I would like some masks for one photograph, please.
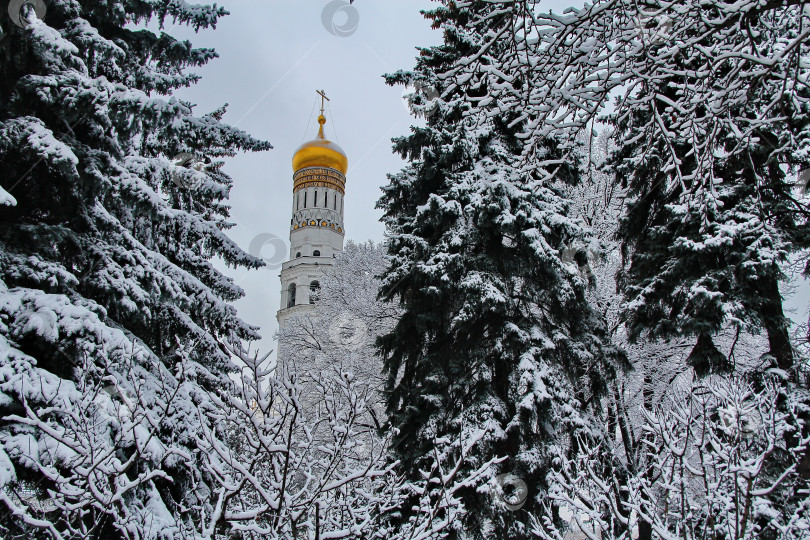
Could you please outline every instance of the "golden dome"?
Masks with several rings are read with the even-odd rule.
[[[320,126],[317,138],[303,144],[295,151],[292,161],[293,171],[296,172],[304,168],[313,167],[326,167],[338,170],[345,176],[348,168],[348,160],[346,155],[342,149],[336,144],[324,138],[323,129],[326,118],[321,114],[318,118],[318,122]]]

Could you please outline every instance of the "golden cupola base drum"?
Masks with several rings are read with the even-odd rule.
[[[348,159],[343,150],[335,143],[326,139],[324,135],[324,106],[327,99],[323,91],[318,91],[321,98],[321,111],[318,118],[319,128],[316,138],[301,145],[293,155],[293,196],[292,217],[290,225],[290,259],[282,265],[281,278],[282,287],[280,308],[277,314],[280,329],[292,314],[308,310],[316,300],[324,267],[332,264],[334,253],[342,251],[345,232],[344,227],[344,200]]]

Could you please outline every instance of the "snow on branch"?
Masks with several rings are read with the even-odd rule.
[[[646,458],[642,467],[634,467],[603,446],[606,442],[580,439],[574,456],[558,456],[558,466],[552,475],[554,485],[545,515],[534,518],[534,535],[547,540],[559,540],[574,531],[588,538],[623,539],[635,537],[642,528],[663,539],[710,537],[750,539],[773,535],[782,539],[802,538],[810,524],[810,509],[803,497],[791,498],[797,486],[796,460],[810,445],[810,438],[803,434],[799,402],[786,396],[782,387],[771,381],[758,391],[741,379],[716,377],[703,382],[696,382],[650,410],[643,410],[643,427]]]

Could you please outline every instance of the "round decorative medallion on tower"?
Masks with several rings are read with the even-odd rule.
[[[291,314],[306,310],[315,302],[320,284],[319,280],[325,266],[330,266],[335,253],[343,250],[344,233],[343,209],[348,161],[346,154],[337,144],[324,137],[324,104],[328,99],[323,91],[317,91],[321,98],[321,111],[318,118],[319,128],[316,138],[301,145],[295,152],[292,159],[293,177],[293,204],[290,231],[290,259],[282,265],[281,280],[282,284],[281,303],[277,316],[280,327]]]

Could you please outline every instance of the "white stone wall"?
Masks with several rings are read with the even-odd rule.
[[[293,261],[301,257],[312,257],[315,250],[320,252],[321,257],[327,257],[332,258],[333,254],[343,250],[343,243],[344,235],[330,228],[318,227],[310,227],[296,229],[290,233],[290,251],[289,260]]]

